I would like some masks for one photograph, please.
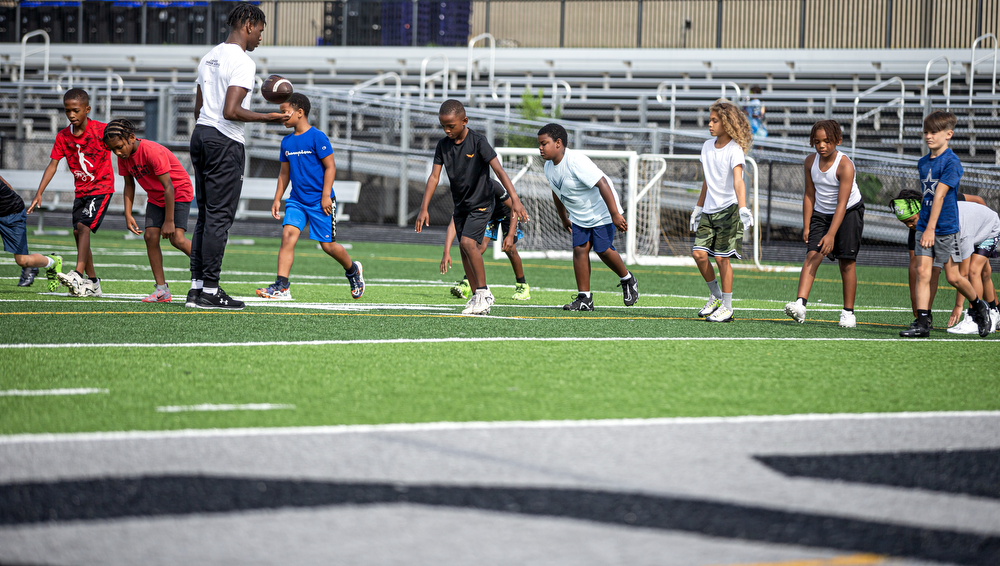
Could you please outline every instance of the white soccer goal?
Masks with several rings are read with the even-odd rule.
[[[588,156],[612,181],[621,198],[629,228],[628,233],[616,235],[616,245],[628,264],[651,265],[679,265],[691,263],[688,222],[692,207],[696,204],[703,176],[697,155],[641,154],[633,151],[577,150]],[[535,148],[496,148],[497,152],[521,200],[531,217],[531,222],[521,227],[526,237],[517,245],[520,255],[524,258],[572,259],[571,236],[563,228],[552,199],[552,192],[544,175],[544,162]],[[752,231],[752,257],[757,268],[765,269],[760,262],[759,235],[758,181],[756,161],[748,157],[745,172],[751,208],[755,219]],[[505,258],[498,240],[494,245],[494,259]],[[751,234],[744,234],[745,244],[750,240]]]

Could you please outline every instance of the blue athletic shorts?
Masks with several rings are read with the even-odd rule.
[[[26,233],[26,213],[23,209],[22,211],[2,217],[0,217],[0,238],[2,238],[4,250],[7,252],[19,255],[25,255],[29,254]]]
[[[491,221],[487,226],[484,236],[486,239],[496,240],[498,236],[498,232],[504,232],[509,229],[510,217],[504,217],[499,219]],[[515,238],[515,243],[520,241],[524,236],[520,222],[518,222]]]
[[[303,231],[308,223],[309,229],[309,239],[320,242],[328,243],[336,241],[336,200],[333,204],[333,214],[328,216],[322,210],[321,206],[311,207],[290,199],[285,202],[285,214],[283,225],[291,225]]]
[[[590,228],[585,228],[572,223],[572,232],[573,246],[576,247],[584,245],[589,242],[592,244],[592,252],[601,253],[609,249],[614,250],[613,241],[616,229],[613,223]]]

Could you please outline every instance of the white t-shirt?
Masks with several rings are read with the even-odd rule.
[[[834,215],[839,198],[840,182],[837,178],[837,173],[841,160],[845,158],[844,154],[839,151],[831,167],[825,172],[821,170],[819,164],[820,156],[816,153],[810,172],[814,187],[815,200],[814,210],[819,213],[829,215]],[[845,209],[849,209],[857,204],[862,200],[862,196],[857,185],[856,176],[852,181],[852,186]]]
[[[1000,237],[1000,217],[989,207],[968,201],[959,201],[958,206],[960,231],[959,240],[960,255],[963,260],[969,257],[975,252],[975,248],[985,240]]]
[[[246,109],[250,109],[250,102],[255,83],[256,66],[253,61],[239,45],[223,43],[218,45],[202,58],[198,66],[198,76],[196,83],[201,87],[203,104],[196,124],[214,127],[223,134],[240,143],[245,143],[245,127],[243,122],[236,122],[225,119],[223,113],[227,90],[231,85],[247,89],[246,95],[240,105]]]
[[[706,196],[703,206],[703,212],[707,214],[715,213],[725,209],[737,202],[734,186],[733,169],[738,165],[745,165],[745,156],[739,145],[733,139],[721,149],[715,147],[716,138],[711,138],[704,143],[701,152],[700,161],[702,162],[707,186]]]
[[[606,179],[613,195],[619,214],[624,214],[617,192],[611,180],[586,155],[567,148],[563,158],[557,166],[551,161],[545,161],[544,171],[551,188],[566,208],[572,223],[584,228],[591,228],[612,223],[610,212],[596,185],[602,178]]]

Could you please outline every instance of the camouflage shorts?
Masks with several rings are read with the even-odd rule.
[[[734,203],[729,207],[718,212],[702,215],[697,229],[693,250],[701,250],[714,257],[730,257],[734,256],[738,259],[742,259],[743,226],[738,213],[738,205]]]

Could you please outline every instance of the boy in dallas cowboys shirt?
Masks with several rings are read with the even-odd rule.
[[[963,169],[958,158],[948,146],[958,119],[951,112],[935,111],[924,119],[924,137],[930,152],[919,160],[918,165],[923,194],[923,200],[915,230],[916,243],[914,252],[917,262],[917,317],[908,329],[900,332],[901,337],[929,337],[930,325],[930,278],[934,261],[943,265],[948,282],[970,301],[973,317],[978,327],[980,337],[988,336],[990,330],[989,309],[986,303],[979,298],[971,283],[960,274],[959,264],[962,260],[959,244],[959,215],[956,195]]]
[[[286,203],[276,282],[265,288],[257,289],[257,296],[276,299],[291,299],[289,276],[294,257],[294,249],[302,230],[309,225],[309,238],[320,243],[321,249],[344,266],[353,299],[358,299],[365,293],[361,263],[351,259],[345,248],[336,242],[336,207],[335,194],[332,189],[336,170],[330,141],[325,134],[307,123],[311,105],[307,97],[295,92],[279,109],[289,116],[284,123],[286,127],[294,128],[294,132],[282,139],[279,160],[281,164],[275,196],[271,211],[274,219],[280,219],[281,199],[290,181],[293,189]]]

